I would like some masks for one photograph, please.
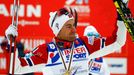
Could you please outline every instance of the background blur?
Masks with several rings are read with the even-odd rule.
[[[54,11],[60,8],[65,6],[69,6],[76,9],[78,13],[78,24],[77,31],[80,37],[81,35],[82,37],[84,30],[84,28],[89,25],[91,25],[95,26],[98,31],[102,36],[107,36],[105,37],[111,36],[114,29],[115,24],[116,26],[116,22],[117,14],[116,9],[114,5],[113,0],[20,0],[19,20],[19,24],[18,29],[19,37],[18,35],[17,41],[24,45],[24,52],[30,51],[34,48],[40,44],[45,43],[50,41],[54,35],[50,29],[48,24],[49,14],[50,11]],[[116,52],[106,56],[105,58],[111,71],[112,75],[133,75],[133,69],[134,65],[133,62],[134,50],[133,52],[134,47],[134,43],[132,43],[130,35],[128,33],[127,37],[127,41],[124,47],[119,50]],[[12,18],[12,14],[13,0],[0,0],[0,44],[3,42],[4,38],[5,29],[11,24]],[[3,52],[2,47],[0,47],[0,74],[6,74],[7,64],[6,66],[7,60],[7,59]],[[130,9],[133,15],[134,15],[134,0],[129,0],[129,2],[128,6]],[[42,73],[33,73],[36,75],[42,75]]]

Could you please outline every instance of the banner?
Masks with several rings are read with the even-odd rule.
[[[50,29],[48,24],[49,14],[50,11],[54,11],[62,7],[63,7],[64,3],[64,0],[63,0],[59,2],[59,0],[37,0],[39,1],[35,0],[20,0],[20,7],[18,15],[19,17],[19,24],[18,28],[19,36],[53,36],[52,31]],[[1,21],[0,27],[2,30],[1,29],[0,35],[4,35],[5,28],[6,29],[9,25],[10,23],[11,25],[11,20],[13,4],[13,0],[7,0],[9,1],[5,0],[7,1],[3,0],[0,0],[0,23]],[[24,31],[25,29],[25,33]]]
[[[46,43],[52,40],[53,35],[54,36],[48,24],[49,16],[49,12],[54,11],[55,11],[60,8],[66,6],[68,6],[76,9],[78,13],[78,21],[77,34],[78,32],[79,36],[82,36],[84,32],[84,28],[89,25],[91,25],[95,26],[98,31],[101,35],[106,37],[111,36],[114,29],[115,29],[116,23],[117,14],[115,6],[113,2],[113,0],[60,0],[60,3],[59,0],[20,0],[19,20],[18,33],[19,35],[17,39],[23,43],[24,43],[25,49],[26,50],[31,50],[37,46],[43,43]],[[4,36],[6,28],[11,24],[12,17],[13,0],[0,0],[0,36]],[[117,60],[118,60],[120,57],[124,59],[121,61],[125,62],[125,65],[128,65],[128,51],[133,51],[134,46],[130,45],[130,39],[128,39],[124,47],[116,52],[107,56],[108,60],[112,57],[113,58],[117,58]],[[134,0],[129,0],[129,4],[128,5],[133,15],[134,13]],[[128,68],[126,68],[126,72],[124,73],[127,73]],[[127,38],[131,37],[128,34]],[[111,64],[110,62],[110,65],[112,65],[115,63]],[[116,72],[114,72],[112,73],[116,74]],[[3,58],[2,55],[0,58]],[[116,59],[114,59],[112,60],[116,60]],[[124,69],[124,67],[121,68]],[[2,71],[1,69],[0,72]]]
[[[8,72],[7,73],[8,69],[8,61],[9,63],[8,59],[8,55],[6,54],[0,53],[0,74],[7,74]]]

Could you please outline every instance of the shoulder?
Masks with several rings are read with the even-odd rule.
[[[45,44],[42,44],[36,47],[37,48],[46,48],[47,46],[46,42]]]
[[[50,43],[45,43],[38,46],[33,50],[40,49],[45,49],[50,47],[50,48],[54,46],[54,43],[52,42],[48,42]]]
[[[34,47],[33,53],[40,52],[47,52],[47,44],[45,43],[43,44],[42,44],[38,46],[35,48]]]

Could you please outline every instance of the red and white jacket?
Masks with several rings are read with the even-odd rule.
[[[93,52],[93,55],[96,51],[100,50],[101,52],[100,47],[104,45],[104,41],[105,42],[105,46],[106,47],[102,48],[104,55],[105,55],[116,50],[120,48],[125,44],[126,38],[126,30],[125,25],[121,25],[125,23],[118,21],[118,30],[116,29],[111,37],[95,39],[93,41],[91,38],[84,36],[76,39],[74,42],[73,56],[71,68],[72,68],[71,75],[89,75],[89,73],[95,75],[107,75],[106,72],[106,65],[104,61],[100,59],[93,59],[95,61],[92,63],[92,65],[90,60],[88,60],[90,56]],[[19,60],[16,56],[16,63],[15,70],[15,74],[22,74],[26,73],[42,71],[46,74],[43,75],[62,75],[65,71],[64,67],[62,63],[61,58],[57,50],[57,49],[56,45],[54,41],[50,42],[51,43],[41,45],[34,49],[31,56],[29,57],[19,58]],[[65,59],[67,66],[70,56],[70,48],[66,48],[62,50],[61,50],[63,55],[64,61]],[[101,54],[100,56],[102,56]],[[110,50],[112,51],[109,51]],[[110,52],[107,52],[108,51]]]

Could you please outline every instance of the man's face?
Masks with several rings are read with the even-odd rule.
[[[72,20],[67,21],[62,28],[57,36],[59,39],[69,41],[74,41],[76,37],[75,35],[76,33],[76,29],[74,25],[74,19],[70,19]]]

